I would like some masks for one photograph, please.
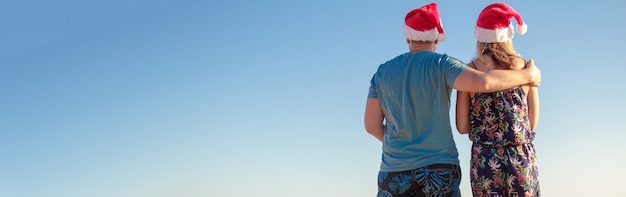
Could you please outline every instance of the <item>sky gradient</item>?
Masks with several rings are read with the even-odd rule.
[[[363,114],[370,79],[380,64],[408,50],[401,32],[405,13],[432,1],[200,1],[146,0],[34,1],[0,1],[0,173],[0,197],[238,197],[243,196],[266,197],[375,196],[377,175],[381,153],[381,143],[364,131]],[[622,62],[625,26],[615,22],[626,20],[624,1],[504,1],[520,12],[529,32],[513,39],[515,48],[526,58],[533,58],[542,72],[542,84],[539,89],[541,106],[535,141],[542,194],[546,196],[622,196],[622,181],[626,174],[624,152],[626,148],[624,126],[620,123],[625,117],[625,67]],[[467,62],[475,55],[474,24],[480,10],[494,1],[438,1],[447,38],[436,50]],[[469,165],[470,143],[466,136],[455,133],[463,174],[462,186],[463,196],[471,196],[469,185]]]

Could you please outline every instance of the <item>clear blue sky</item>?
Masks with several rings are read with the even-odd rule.
[[[362,120],[369,81],[379,64],[408,50],[401,32],[405,13],[432,1],[240,1],[111,0],[107,1],[25,1],[0,1],[0,197],[235,197],[246,196],[351,197],[374,196],[382,144],[364,131]],[[608,1],[504,1],[518,10],[529,27],[527,34],[513,38],[517,51],[528,58],[533,58],[542,71],[541,112],[536,141],[542,191],[545,196],[623,196],[622,183],[626,174],[624,152],[626,148],[624,126],[626,70],[623,59],[625,25],[618,23],[626,19],[625,1]],[[454,1],[438,1],[448,39],[439,45],[438,50],[468,62],[474,54],[474,24],[479,11],[493,0]],[[470,143],[466,136],[455,135],[464,174],[462,188],[464,196],[470,196],[468,167]]]

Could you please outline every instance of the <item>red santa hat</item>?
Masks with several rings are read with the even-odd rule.
[[[506,4],[502,3],[494,3],[484,8],[478,17],[474,35],[478,41],[488,43],[502,42],[514,38],[514,29],[511,23],[511,18],[514,17],[517,22],[516,30],[521,35],[526,34],[527,26],[522,20],[521,16],[513,8]]]
[[[445,35],[442,26],[439,12],[436,3],[432,3],[413,10],[408,13],[405,18],[404,32],[405,38],[415,41],[433,41],[437,40],[441,42],[445,40]]]

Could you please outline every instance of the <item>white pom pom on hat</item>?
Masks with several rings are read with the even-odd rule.
[[[413,10],[408,13],[405,18],[404,30],[404,34],[407,39],[415,41],[433,41],[437,40],[442,43],[446,37],[442,27],[440,16],[436,3],[432,3]]]
[[[522,25],[518,25],[516,28],[516,30],[520,35],[524,35],[527,31],[527,26],[524,22]]]
[[[510,19],[514,17],[517,22],[517,26],[515,29],[521,36],[527,32],[527,25],[523,21],[519,13],[518,13],[510,6],[504,3],[494,3],[484,8],[478,17],[475,30],[475,36],[478,41],[488,43],[502,42],[514,38],[514,30]]]

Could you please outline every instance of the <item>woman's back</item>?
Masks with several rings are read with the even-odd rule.
[[[527,95],[529,90],[528,86],[522,86],[515,88],[496,92],[484,93],[470,93],[471,98],[470,111],[470,138],[473,142],[483,144],[519,145],[531,142],[534,138],[528,115]],[[482,71],[487,71],[493,69],[501,69],[501,66],[497,66],[491,58],[489,56],[473,60],[470,66]],[[524,59],[517,57],[511,57],[510,69],[522,69],[525,64]]]

